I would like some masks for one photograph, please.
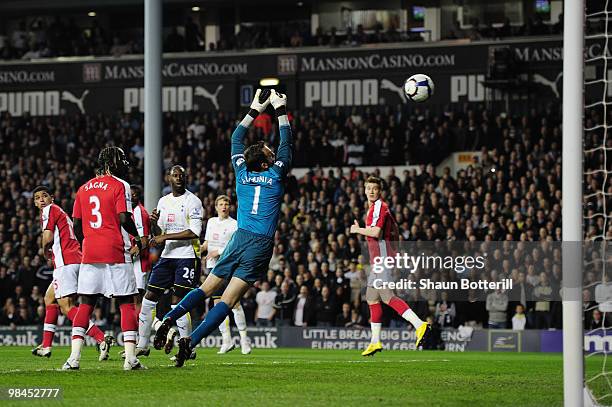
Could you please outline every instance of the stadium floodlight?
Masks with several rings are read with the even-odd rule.
[[[190,9],[194,12],[198,12],[200,11],[200,7],[198,6],[194,6]]]
[[[96,16],[96,12],[94,11],[89,11],[87,15],[90,17],[94,17]]]
[[[277,86],[280,82],[278,78],[262,78],[259,83],[261,85],[260,86],[264,87]]]

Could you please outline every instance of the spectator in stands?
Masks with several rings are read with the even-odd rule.
[[[503,39],[504,38],[510,37],[513,35],[513,31],[510,20],[508,17],[506,17],[502,26],[503,27],[500,27],[498,32],[498,36]]]
[[[4,305],[2,314],[0,319],[1,321],[1,325],[6,325],[13,329],[20,324],[19,316],[17,310],[13,301],[9,298]]]
[[[443,302],[436,306],[436,309],[434,317],[437,324],[440,328],[448,328],[454,326],[454,317],[451,313],[448,307],[447,303]]]
[[[604,327],[604,320],[602,312],[598,309],[594,309],[592,312],[592,316],[590,324],[588,328],[590,330],[592,330]]]
[[[256,299],[257,306],[256,313],[256,318],[257,326],[267,327],[272,326],[272,324],[277,310],[273,307],[277,292],[270,290],[270,284],[265,280],[261,285],[261,291],[257,292]]]
[[[489,313],[488,322],[488,327],[494,329],[506,329],[506,313],[508,306],[508,295],[500,289],[498,289],[488,294],[486,298],[486,309]]]
[[[331,295],[330,288],[327,286],[322,286],[320,294],[315,300],[315,305],[317,326],[332,326],[338,313],[337,305],[335,299]]]
[[[113,43],[110,49],[110,54],[115,57],[119,57],[123,55],[131,53],[131,45],[129,44],[122,44],[120,38],[114,35],[113,39]]]
[[[200,29],[199,25],[196,24],[191,17],[188,17],[185,24],[185,51],[189,52],[201,50],[205,45],[203,36]]]
[[[550,300],[551,302],[553,299],[553,290],[549,283],[548,275],[544,272],[541,272],[539,284],[535,286],[533,291],[534,299],[536,300],[534,308],[535,312],[535,323],[537,329],[547,329],[551,327],[552,320],[550,312],[551,308]]]
[[[256,287],[251,287],[245,294],[241,300],[242,307],[245,313],[245,317],[248,325],[255,325],[255,318],[257,306],[256,299],[255,300],[256,294]]]
[[[515,330],[524,330],[527,326],[527,319],[525,313],[525,309],[522,303],[515,306],[517,307],[516,308],[515,313],[511,320],[512,324],[512,329]]]
[[[183,36],[178,33],[178,27],[173,27],[170,34],[167,37],[164,46],[164,52],[181,52],[185,51],[185,40]]]
[[[293,318],[296,296],[290,289],[289,283],[285,281],[280,284],[280,289],[275,298],[273,307],[276,309],[276,319],[277,325],[290,325]],[[276,277],[282,280],[282,276],[277,273]]]
[[[341,313],[336,316],[336,318],[334,326],[339,327],[345,327],[352,326],[353,324],[351,311],[351,306],[350,304],[346,302],[342,304],[342,309]]]
[[[293,322],[295,326],[301,326],[303,327],[316,325],[315,314],[315,308],[312,297],[310,296],[308,287],[305,285],[300,285],[299,294],[296,301]],[[301,275],[298,275],[298,279],[296,281],[300,279]]]
[[[11,37],[11,44],[16,53],[20,55],[24,53],[28,46],[28,34],[25,20],[21,20],[19,24],[18,28],[13,31]]]

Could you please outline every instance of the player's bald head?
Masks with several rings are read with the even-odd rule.
[[[169,169],[167,178],[170,185],[174,194],[178,196],[185,192],[186,172],[185,168],[179,165],[175,165]]]

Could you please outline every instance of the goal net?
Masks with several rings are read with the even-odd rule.
[[[586,5],[584,57],[584,164],[583,191],[585,244],[584,248],[583,299],[585,338],[584,346],[585,354],[585,406],[612,405],[612,375],[610,355],[612,349],[612,268],[612,236],[612,137],[608,137],[612,126],[612,88],[611,84],[612,64],[610,68],[609,35],[610,18],[612,11],[612,0],[588,2]]]

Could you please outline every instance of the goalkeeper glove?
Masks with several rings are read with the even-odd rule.
[[[268,89],[260,90],[262,89],[257,89],[253,100],[250,106],[251,110],[255,110],[257,113],[261,113],[266,109],[270,102],[270,90]]]
[[[273,90],[270,97],[270,101],[275,110],[277,117],[288,114],[286,112],[286,106],[287,100],[286,95]]]

